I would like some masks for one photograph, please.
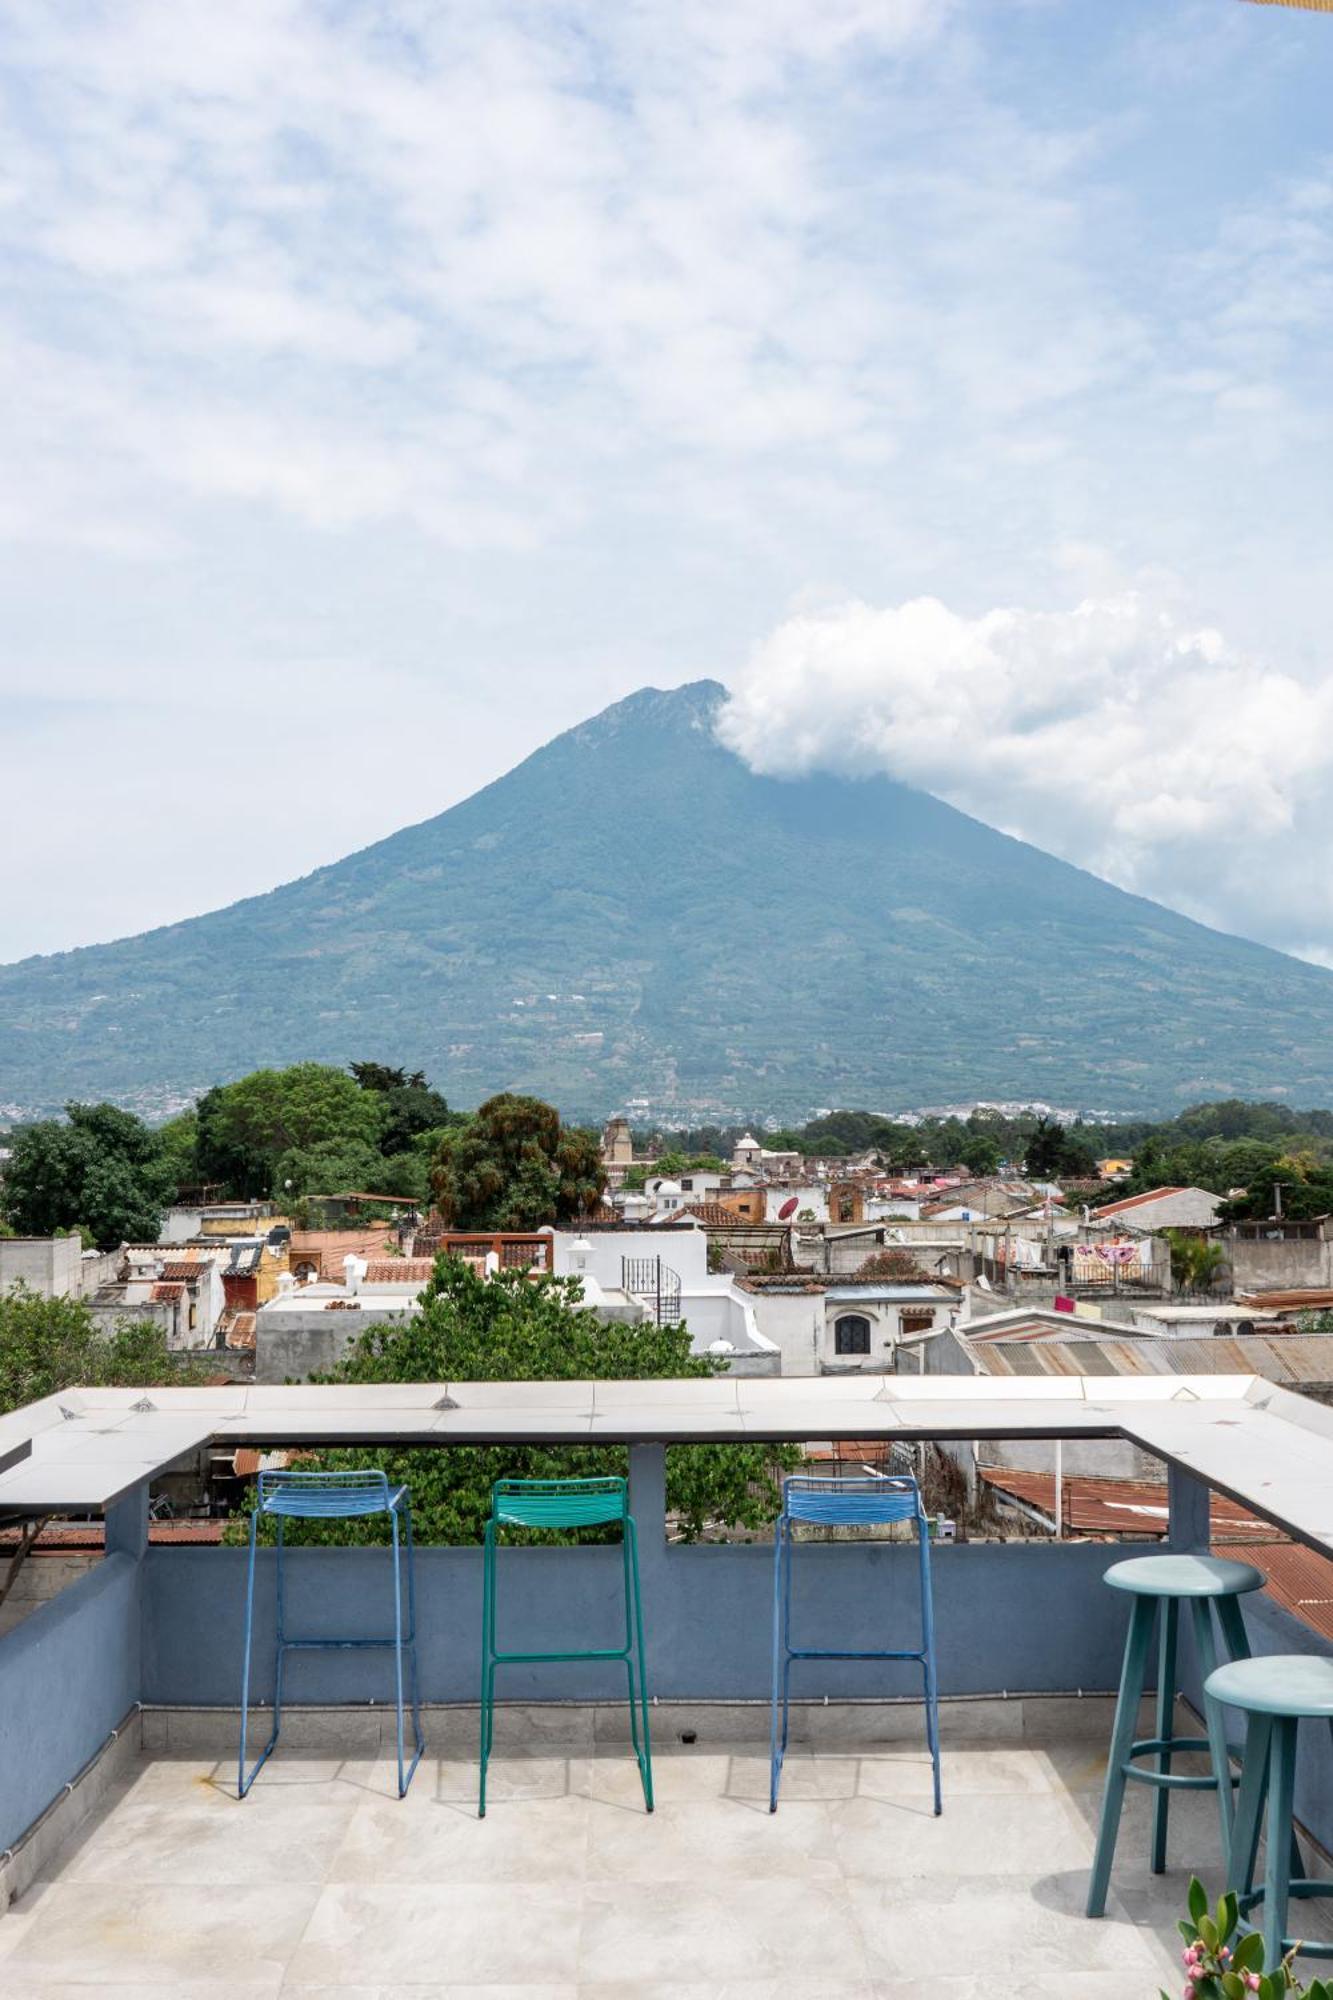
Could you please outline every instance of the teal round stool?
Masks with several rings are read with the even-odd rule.
[[[1333,1882],[1304,1878],[1294,1830],[1294,1783],[1298,1727],[1302,1719],[1333,1721],[1333,1661],[1301,1654],[1238,1659],[1211,1672],[1205,1690],[1211,1700],[1246,1712],[1247,1731],[1231,1849],[1230,1882],[1244,1914],[1262,1902],[1265,1966],[1274,1967],[1295,1942],[1286,1932],[1289,1900],[1333,1896]],[[1268,1809],[1264,1887],[1251,1888],[1265,1800]],[[1316,1957],[1333,1957],[1333,1943],[1305,1943],[1301,1949]]]
[[[1151,1841],[1151,1868],[1161,1874],[1166,1866],[1169,1796],[1171,1789],[1215,1789],[1218,1793],[1223,1852],[1229,1851],[1232,1782],[1221,1712],[1215,1702],[1205,1699],[1206,1737],[1174,1737],[1171,1730],[1177,1691],[1177,1649],[1181,1606],[1188,1606],[1201,1675],[1206,1679],[1218,1664],[1219,1652],[1214,1620],[1227,1658],[1248,1658],[1249,1648],[1238,1597],[1263,1587],[1265,1578],[1253,1565],[1204,1555],[1162,1554],[1120,1561],[1105,1572],[1105,1583],[1130,1595],[1132,1604],[1111,1743],[1099,1832],[1087,1903],[1088,1917],[1104,1915],[1126,1785],[1130,1780],[1155,1786]],[[1160,1619],[1155,1736],[1136,1741],[1135,1731],[1159,1609]],[[1179,1752],[1207,1750],[1211,1754],[1212,1772],[1197,1775],[1172,1772],[1172,1757]],[[1134,1761],[1148,1756],[1155,1760],[1151,1769]]]

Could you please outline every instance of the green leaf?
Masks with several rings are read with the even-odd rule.
[[[1261,1934],[1256,1931],[1248,1933],[1239,1939],[1233,1950],[1233,1966],[1240,1972],[1262,1970],[1264,1955],[1263,1940]]]
[[[1220,1938],[1224,1942],[1228,1940],[1237,1926],[1239,1915],[1237,1897],[1233,1891],[1227,1891],[1219,1901],[1217,1920]]]
[[[1221,1975],[1221,1989],[1226,2000],[1245,2000],[1246,1988],[1244,1979],[1234,1971],[1229,1970]]]
[[[1189,1885],[1187,1906],[1191,1917],[1196,1925],[1206,1915],[1208,1907],[1207,1896],[1199,1877],[1192,1877]]]
[[[1180,1919],[1177,1926],[1182,1938],[1187,1944],[1192,1943],[1196,1940],[1198,1934],[1195,1924],[1186,1919]]]
[[[1198,1924],[1200,1937],[1209,1951],[1216,1952],[1219,1945],[1219,1939],[1216,1925],[1209,1915],[1205,1914],[1200,1917]]]

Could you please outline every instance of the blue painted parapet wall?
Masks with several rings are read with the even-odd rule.
[[[140,1493],[108,1517],[108,1559],[0,1641],[0,1850],[14,1842],[57,1796],[134,1704],[234,1708],[239,1700],[246,1553],[239,1548],[146,1547],[146,1496]],[[932,1551],[941,1692],[946,1695],[1112,1691],[1118,1682],[1126,1614],[1124,1597],[1102,1584],[1103,1571],[1125,1552],[1115,1544],[937,1544]],[[661,1449],[642,1445],[631,1457],[632,1503],[639,1523],[649,1692],[663,1699],[768,1699],[771,1672],[772,1552],[766,1545],[666,1545]],[[799,1549],[795,1558],[794,1633],[815,1643],[868,1647],[911,1640],[918,1616],[914,1546],[844,1542]],[[622,1629],[620,1556],[617,1548],[504,1550],[500,1566],[499,1635],[506,1649],[616,1643]],[[425,1548],[417,1556],[422,1695],[427,1702],[474,1702],[479,1682],[481,1551]],[[291,1550],[288,1569],[288,1629],[352,1635],[388,1630],[391,1610],[389,1552],[364,1548]],[[287,1693],[293,1703],[385,1702],[391,1695],[389,1654],[350,1652],[292,1656]],[[502,1669],[501,1699],[617,1699],[624,1692],[613,1665],[579,1664]],[[917,1695],[912,1669],[823,1660],[796,1669],[797,1697]],[[1326,1846],[1333,1846],[1333,1758],[1321,1733],[1298,1775],[1298,1812]],[[1262,1598],[1244,1607],[1255,1651],[1324,1650],[1315,1636]],[[273,1557],[262,1551],[256,1609],[255,1696],[272,1698]],[[1173,1542],[1186,1546],[1207,1520],[1192,1481],[1172,1486]]]

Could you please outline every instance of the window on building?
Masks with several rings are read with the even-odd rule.
[[[870,1322],[864,1315],[850,1314],[842,1317],[835,1323],[835,1354],[840,1355],[868,1355],[870,1351]]]
[[[935,1318],[934,1309],[904,1309],[900,1316],[900,1330],[904,1337],[928,1331],[933,1327]]]

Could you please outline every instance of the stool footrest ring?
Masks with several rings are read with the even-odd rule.
[[[1321,1897],[1333,1897],[1333,1881],[1317,1880],[1309,1878],[1291,1878],[1288,1887],[1289,1900],[1310,1900]],[[1333,1958],[1333,1942],[1301,1940],[1290,1937],[1283,1939],[1283,1953],[1293,1950],[1299,1941],[1301,1954],[1324,1959]],[[1238,1899],[1239,1910],[1243,1915],[1265,1900],[1265,1890],[1261,1887],[1247,1893]]]
[[[1126,1778],[1135,1782],[1171,1789],[1217,1789],[1217,1778],[1212,1774],[1181,1774],[1138,1768],[1129,1760],[1121,1767]],[[1131,1744],[1129,1758],[1166,1753],[1208,1753],[1210,1746],[1207,1737],[1179,1737],[1143,1739]],[[1238,1781],[1233,1775],[1229,1782],[1234,1786]]]

